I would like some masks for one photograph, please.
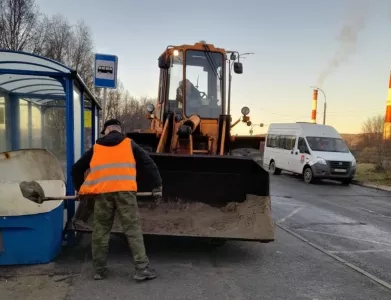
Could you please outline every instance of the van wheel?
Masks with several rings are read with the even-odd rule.
[[[351,184],[352,180],[352,178],[348,178],[350,179],[345,179],[340,182],[344,185],[348,185]]]
[[[269,171],[274,175],[280,175],[281,173],[281,169],[277,168],[276,169],[275,163],[276,162],[272,160],[269,165]]]
[[[303,178],[306,183],[313,183],[314,181],[313,173],[311,168],[310,167],[306,167],[304,170],[303,174]]]

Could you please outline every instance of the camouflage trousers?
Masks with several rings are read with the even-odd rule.
[[[146,267],[149,263],[145,248],[144,243],[139,216],[136,194],[132,192],[114,192],[94,196],[94,213],[92,237],[92,254],[94,271],[98,273],[105,272],[106,270],[107,258],[109,247],[110,234],[113,224],[116,210],[123,229],[132,252],[134,262],[136,269],[141,269]]]

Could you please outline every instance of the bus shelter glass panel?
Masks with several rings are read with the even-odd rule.
[[[96,108],[98,107],[94,106],[94,116],[93,120],[94,124],[94,128],[95,132],[94,133],[95,141],[93,141],[95,144],[96,139],[98,139],[100,135],[99,117],[99,115],[101,111]]]
[[[42,148],[45,148],[52,152],[57,158],[62,167],[64,174],[66,174],[66,168],[67,164],[66,159],[66,148],[67,144],[66,137],[66,123],[65,100],[48,100],[44,105],[40,105],[39,108],[41,113],[40,126],[40,130],[41,134],[40,139]]]
[[[82,111],[81,94],[79,90],[75,85],[74,87],[73,96],[74,106],[73,110],[74,124],[74,158],[76,162],[81,156],[82,154],[81,134],[82,130],[82,124],[81,120],[82,116]]]
[[[20,147],[25,149],[30,148],[42,148],[42,140],[41,119],[42,115],[39,106],[31,101],[24,99],[19,99],[20,126]]]
[[[84,102],[84,152],[91,148],[92,146],[92,114],[92,105],[90,101],[86,100]]]
[[[8,147],[9,142],[7,138],[6,137],[6,125],[5,102],[5,95],[1,94],[0,95],[0,152],[3,152],[7,150],[9,146]]]

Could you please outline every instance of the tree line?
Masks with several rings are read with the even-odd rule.
[[[0,0],[0,48],[9,50],[24,51],[58,61],[77,71],[87,86],[94,94],[99,101],[102,97],[103,91],[99,88],[95,88],[93,84],[94,66],[94,43],[92,38],[91,29],[81,20],[75,24],[71,24],[63,15],[59,14],[49,16],[42,13],[34,0]],[[145,104],[155,100],[147,97],[138,99],[130,95],[129,91],[124,88],[122,82],[118,79],[118,88],[115,90],[109,90],[107,94],[107,110],[106,119],[114,117],[119,119],[124,122],[126,130],[131,130],[142,127],[144,128],[148,126],[148,120],[145,120]],[[52,116],[55,120],[57,116]],[[56,111],[57,115],[61,112]]]
[[[354,135],[351,135],[344,138],[349,147],[352,151],[359,163],[369,163],[375,165],[375,170],[381,172],[389,172],[391,169],[391,140],[384,140],[383,135],[385,116],[381,114],[369,117],[362,123],[361,132],[358,136]]]

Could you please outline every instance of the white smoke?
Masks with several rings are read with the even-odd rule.
[[[344,63],[348,61],[349,57],[356,52],[359,33],[366,27],[371,11],[371,4],[374,3],[370,0],[352,0],[350,4],[347,8],[347,12],[344,23],[341,29],[337,39],[340,42],[337,50],[333,57],[327,65],[325,69],[320,73],[318,80],[318,86],[322,86],[326,78]]]

